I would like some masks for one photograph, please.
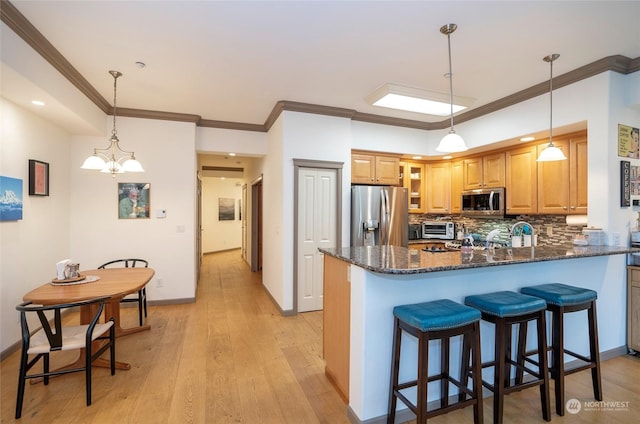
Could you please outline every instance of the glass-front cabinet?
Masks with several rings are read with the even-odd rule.
[[[425,213],[425,165],[421,163],[402,161],[399,165],[399,185],[400,185],[408,189],[408,205],[409,213]]]

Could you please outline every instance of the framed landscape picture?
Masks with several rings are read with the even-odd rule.
[[[235,220],[235,199],[231,198],[219,198],[219,215],[218,217],[219,221]]]
[[[0,176],[0,221],[13,221],[22,220],[23,216],[23,180],[4,176]]]

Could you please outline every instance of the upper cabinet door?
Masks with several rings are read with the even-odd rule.
[[[351,183],[356,184],[387,185],[398,185],[399,179],[398,169],[399,165],[399,158],[390,156],[370,155],[353,153],[351,156]]]
[[[505,187],[505,153],[502,152],[479,157],[464,159],[463,164],[463,189],[468,190],[483,188]]]
[[[569,178],[570,182],[570,192],[569,213],[576,214],[587,214],[588,200],[588,147],[586,134],[570,138],[569,156],[570,164]]]
[[[569,164],[567,159],[562,161],[538,162],[538,213],[543,214],[565,214],[569,213]],[[564,152],[565,156],[569,157],[569,144],[567,140],[560,140],[556,139],[553,144]],[[537,146],[537,152],[538,156],[548,146],[548,142]]]
[[[512,150],[506,152],[505,162],[506,178],[506,214],[537,214],[537,147],[534,145]]]
[[[451,197],[450,201],[451,207],[451,213],[461,213],[461,193],[463,190],[463,160],[458,160],[451,163]]]
[[[505,152],[484,156],[483,159],[483,183],[485,188],[505,187]]]
[[[375,156],[371,155],[352,154],[351,159],[351,181],[355,184],[371,184],[375,183]]]
[[[375,167],[376,179],[375,183],[382,185],[398,185],[398,180],[399,158],[395,157],[380,156],[376,156],[376,165]]]
[[[468,190],[482,188],[483,186],[483,163],[481,157],[463,159],[463,189]]]
[[[428,213],[450,213],[451,179],[451,164],[448,162],[430,163],[426,165],[427,179],[427,193],[426,200]]]

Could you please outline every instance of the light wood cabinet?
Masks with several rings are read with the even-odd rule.
[[[570,142],[569,160],[570,160],[569,180],[570,188],[570,209],[571,213],[580,214],[587,214],[588,204],[588,145],[586,132],[584,134],[572,138]]]
[[[409,213],[424,213],[426,209],[425,206],[425,166],[423,163],[411,162],[400,162],[399,167],[402,177],[401,185],[408,189],[408,209]]]
[[[634,266],[628,266],[627,269],[627,347],[635,351],[640,351],[640,267]]]
[[[459,160],[451,162],[451,186],[450,213],[460,213],[462,208],[461,198],[461,194],[463,190],[463,160]]]
[[[356,184],[387,185],[398,185],[398,178],[399,158],[390,156],[361,154],[353,153],[351,157],[351,183]]]
[[[505,187],[505,153],[501,152],[480,157],[471,158],[463,160],[463,189],[468,190],[482,188]]]
[[[537,149],[535,145],[524,147],[507,151],[505,155],[506,211],[507,214],[537,214]]]
[[[540,162],[537,164],[538,168],[538,213],[547,214],[565,214],[569,213],[569,160],[561,160],[563,161]],[[561,150],[569,158],[569,151],[568,140],[554,140],[554,145]],[[537,156],[548,146],[548,142],[537,146]]]
[[[349,398],[350,344],[350,289],[349,264],[345,262],[328,255],[324,255],[323,330],[323,356],[325,360],[325,374],[332,382],[343,399],[348,403]]]
[[[568,160],[538,163],[538,214],[587,214],[587,188],[588,184],[587,153],[587,136],[582,134],[554,140],[554,145],[563,151]],[[546,148],[548,143],[537,145],[538,155]]]
[[[427,185],[426,204],[426,213],[450,213],[451,185],[451,164],[448,162],[441,162],[439,163],[430,163],[426,165],[426,177]]]

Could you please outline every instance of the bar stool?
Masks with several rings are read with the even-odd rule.
[[[547,304],[547,310],[551,312],[552,324],[552,354],[549,369],[555,385],[555,393],[556,413],[563,417],[565,402],[564,398],[565,376],[587,369],[591,369],[594,398],[599,401],[603,401],[597,327],[596,304],[597,295],[596,291],[559,283],[554,283],[535,286],[523,287],[521,293],[538,297],[544,299]],[[565,349],[564,344],[564,314],[583,310],[587,310],[589,331],[590,358]],[[565,369],[564,359],[565,353],[586,363],[568,370]],[[524,352],[524,359],[532,363],[528,356],[538,352],[525,352],[523,347],[519,347],[521,353]]]
[[[397,399],[401,400],[416,416],[416,424],[424,424],[430,418],[456,410],[470,405],[474,406],[474,423],[481,423],[483,419],[479,323],[480,311],[446,299],[422,303],[398,306],[393,308],[394,320],[392,366],[387,424],[394,424]],[[472,353],[473,389],[468,389],[465,381],[464,385],[450,375],[449,370],[450,337],[463,336],[463,351]],[[402,330],[418,339],[418,349],[417,380],[398,383],[399,376]],[[440,340],[440,374],[428,376],[429,340]],[[427,395],[428,383],[440,380],[440,407],[427,412]],[[417,385],[417,406],[409,401],[401,391]],[[448,400],[450,382],[459,388],[458,402],[450,405]]]
[[[543,418],[549,422],[551,418],[548,370],[546,356],[541,354],[537,372],[513,360],[511,356],[511,332],[513,324],[517,324],[521,327],[525,326],[531,321],[537,321],[538,336],[537,341],[539,351],[547,352],[545,314],[546,302],[542,299],[510,291],[502,291],[487,294],[467,296],[465,300],[465,304],[481,311],[483,320],[493,323],[495,327],[495,357],[494,361],[483,363],[482,368],[494,366],[494,380],[493,385],[483,380],[483,385],[494,393],[493,424],[503,424],[504,396],[509,393],[538,385],[540,386],[540,396]],[[511,385],[510,372],[512,365],[518,370],[523,369],[534,378],[529,381]]]

